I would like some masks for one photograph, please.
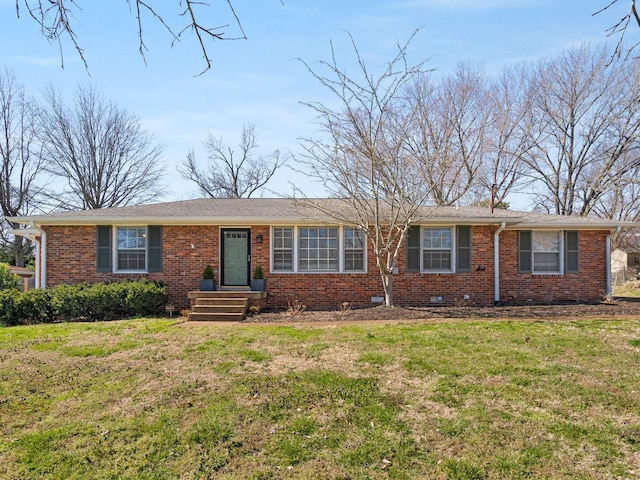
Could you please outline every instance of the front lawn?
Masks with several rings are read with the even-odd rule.
[[[176,320],[143,319],[105,323],[63,324],[0,328],[0,478],[7,479],[284,478],[357,478],[512,479],[640,478],[640,320],[438,322],[394,325],[276,326],[180,326]]]

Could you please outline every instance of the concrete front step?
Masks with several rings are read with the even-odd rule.
[[[244,297],[216,297],[214,298],[200,298],[196,299],[196,305],[202,306],[209,305],[240,305],[244,306],[248,305],[248,298]]]
[[[227,304],[215,305],[211,304],[201,305],[199,304],[192,307],[192,312],[201,313],[245,313],[247,309],[247,304],[239,304]]]
[[[245,313],[205,313],[191,312],[189,315],[189,321],[231,321],[235,322],[244,320],[245,316]]]
[[[195,298],[195,305],[192,306],[192,311],[189,316],[189,320],[196,321],[241,321],[245,319],[249,301],[248,297],[232,296],[218,296],[208,296]]]

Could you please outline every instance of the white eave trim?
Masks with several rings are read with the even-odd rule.
[[[30,216],[32,217],[14,217],[9,220],[25,225],[36,222],[41,226],[74,226],[117,225],[139,225],[143,224],[152,225],[225,225],[233,226],[242,225],[315,225],[319,224],[336,225],[353,225],[347,222],[340,222],[335,219],[318,217],[301,217],[297,218],[287,217],[171,217],[121,217],[117,216],[83,217],[68,216],[64,217]],[[417,225],[455,224],[460,225],[498,225],[504,222],[510,225],[520,223],[522,219],[507,218],[467,217],[426,217],[413,223]]]
[[[590,224],[586,223],[564,222],[529,223],[525,222],[514,225],[508,226],[507,229],[512,230],[609,230],[616,229],[640,227],[640,223],[632,222],[612,222],[594,223]]]

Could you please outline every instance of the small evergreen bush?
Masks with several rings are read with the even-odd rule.
[[[211,265],[207,265],[204,270],[203,272],[202,279],[208,280],[215,279],[215,274],[213,269]]]
[[[257,265],[255,268],[253,276],[253,278],[257,280],[262,279],[264,279],[264,272],[262,267],[260,266],[262,265]]]

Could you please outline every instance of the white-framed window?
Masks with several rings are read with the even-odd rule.
[[[364,233],[361,229],[350,227],[345,227],[343,230],[343,239],[344,271],[353,272],[360,272],[364,271],[365,247],[365,237]]]
[[[562,273],[562,231],[532,231],[532,269],[533,273]]]
[[[345,272],[364,272],[366,263],[366,252],[364,235],[359,229],[352,227],[327,227],[306,226],[302,227],[272,227],[271,244],[272,272],[306,273]]]
[[[274,227],[271,235],[272,247],[272,271],[277,272],[289,272],[293,271],[294,251],[294,236],[292,227]]]
[[[428,272],[452,272],[454,263],[454,239],[452,227],[422,227],[422,270]]]
[[[116,272],[145,272],[147,269],[147,228],[139,226],[129,226],[125,227],[115,227],[115,257]]]

